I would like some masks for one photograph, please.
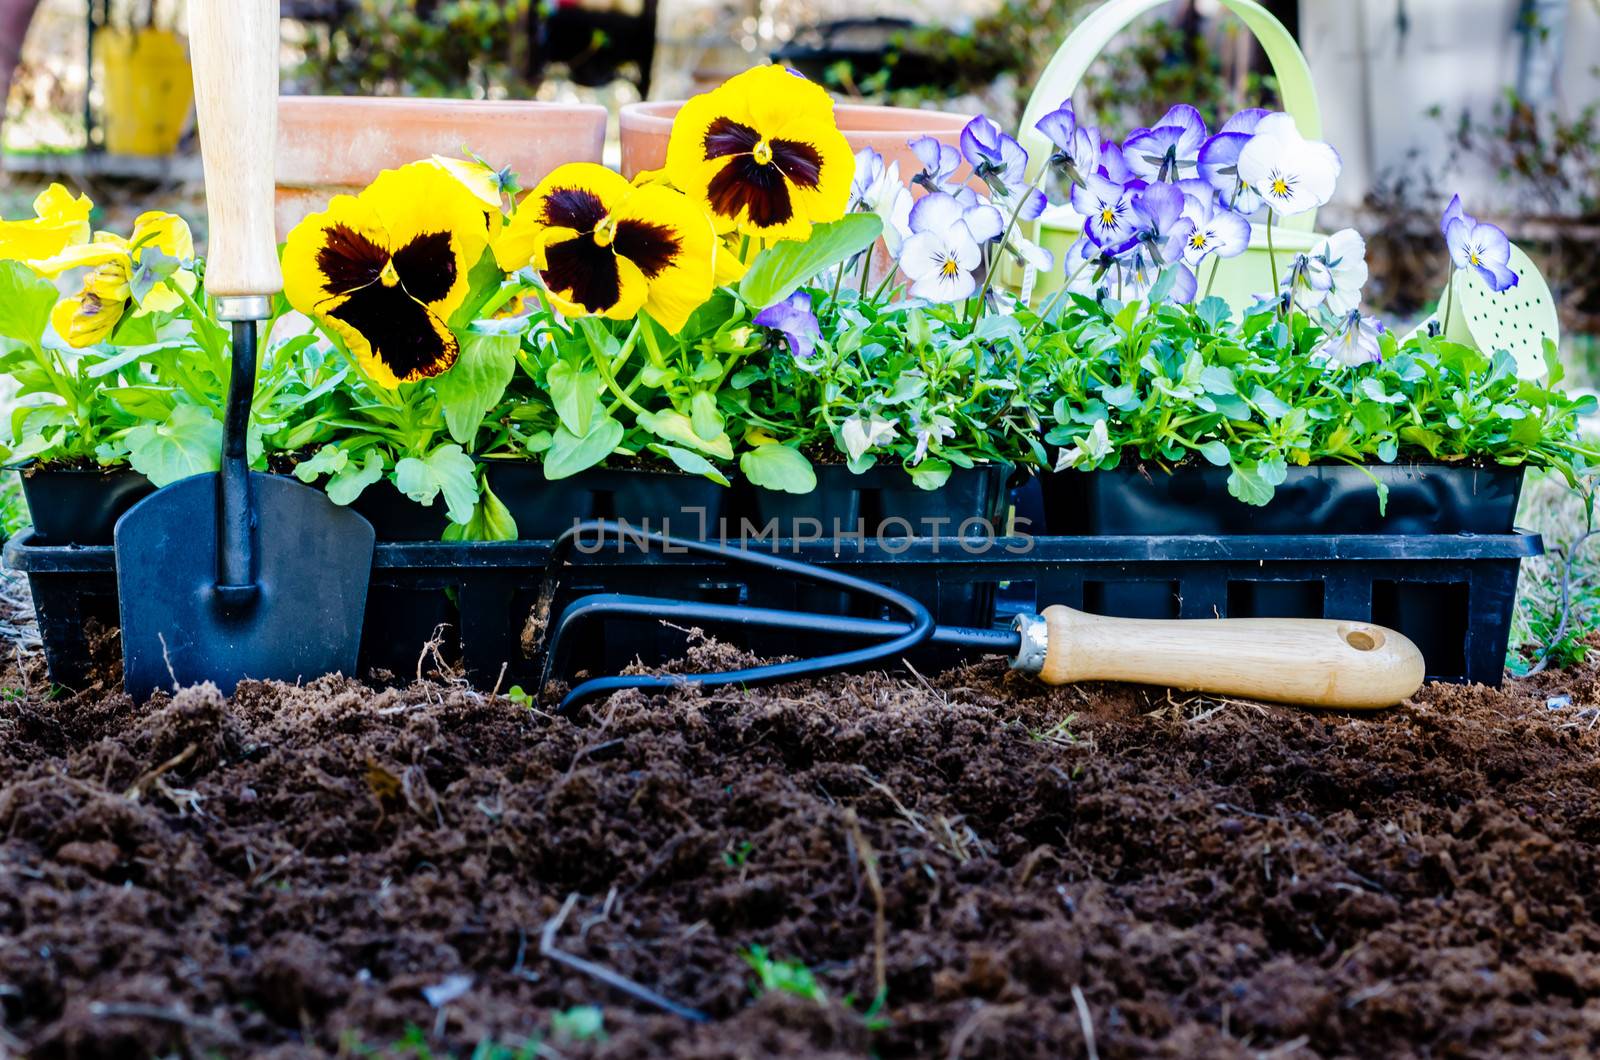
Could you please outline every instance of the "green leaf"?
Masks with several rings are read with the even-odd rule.
[[[438,446],[424,458],[408,457],[401,460],[395,466],[394,481],[398,489],[419,504],[430,506],[438,495],[443,494],[448,515],[452,523],[465,524],[472,518],[478,497],[474,463],[458,444],[448,443]]]
[[[1276,487],[1286,479],[1287,466],[1280,458],[1249,466],[1235,463],[1228,480],[1229,493],[1242,502],[1257,506],[1264,506],[1272,499]]]
[[[702,476],[723,486],[730,486],[729,481],[716,466],[699,454],[679,447],[667,445],[652,445],[652,449],[665,455],[681,470],[688,474]]]
[[[209,410],[189,405],[178,405],[163,422],[140,424],[130,429],[126,437],[130,464],[159,487],[194,475],[219,470],[223,428]]]
[[[724,432],[711,439],[703,439],[698,435],[690,418],[675,410],[669,409],[664,411],[639,413],[635,418],[639,426],[670,442],[675,442],[724,460],[733,460],[732,442]]]
[[[453,523],[445,529],[443,539],[447,541],[494,541],[517,540],[518,529],[514,518],[504,504],[489,488],[486,482],[482,487],[479,501],[470,520],[465,525]]]
[[[324,475],[335,473],[345,468],[349,463],[349,454],[346,450],[335,445],[330,444],[324,446],[309,459],[300,462],[293,468],[293,477],[304,483],[311,484]]]
[[[354,502],[367,487],[382,479],[385,463],[383,455],[377,449],[368,450],[365,462],[358,466],[352,459],[333,474],[324,489],[330,500],[339,505],[348,505]]]
[[[802,242],[790,240],[781,241],[759,254],[739,284],[739,296],[753,308],[763,309],[781,301],[822,272],[849,259],[872,246],[882,233],[882,221],[874,214],[850,214],[836,221],[814,226],[808,239]]]
[[[740,469],[753,484],[766,489],[796,494],[808,494],[816,488],[817,478],[810,461],[796,449],[789,446],[767,442],[742,454],[739,463]]]
[[[1230,451],[1226,443],[1218,439],[1214,439],[1201,445],[1199,450],[1202,456],[1210,463],[1215,466],[1226,466],[1230,463],[1231,457]]]
[[[566,361],[558,360],[550,365],[546,377],[546,384],[552,403],[563,426],[572,436],[580,438],[590,434],[598,404],[598,397],[604,382],[597,371],[581,371]]]
[[[434,388],[443,409],[451,438],[464,446],[471,446],[487,412],[499,402],[514,374],[521,335],[516,333],[492,334],[469,331],[460,336],[460,352],[457,361],[450,370],[434,380]]]
[[[1165,302],[1175,285],[1178,274],[1178,266],[1170,266],[1162,270],[1156,281],[1151,287],[1146,299],[1147,305],[1156,306]]]
[[[1270,420],[1280,419],[1291,411],[1291,407],[1280,399],[1276,394],[1264,387],[1257,385],[1250,395],[1250,400],[1261,412],[1263,416]]]
[[[1225,299],[1215,296],[1207,296],[1196,309],[1196,314],[1212,333],[1218,331],[1222,324],[1231,320],[1231,310]]]
[[[710,391],[697,391],[691,399],[691,426],[696,436],[704,442],[713,442],[724,433],[724,420],[718,409],[715,392]]]
[[[169,256],[151,246],[143,249],[139,252],[137,264],[130,278],[130,290],[133,300],[141,306],[154,287],[173,277],[179,270],[181,263],[178,258]]]
[[[50,314],[58,298],[58,293],[54,284],[40,276],[18,260],[0,261],[0,335],[37,348],[49,323]]]
[[[497,293],[504,278],[492,250],[486,250],[468,274],[468,292],[465,300],[448,322],[452,329],[463,329],[472,322],[489,299]]]
[[[914,466],[906,469],[917,488],[929,491],[936,490],[944,486],[952,473],[951,465],[943,460],[931,457]]]
[[[558,427],[552,434],[550,444],[544,455],[544,469],[547,480],[557,480],[566,478],[599,464],[622,442],[625,432],[620,422],[608,416],[596,422],[586,435],[578,436],[569,431],[565,425]]]

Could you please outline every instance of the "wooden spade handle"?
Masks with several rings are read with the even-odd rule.
[[[1400,633],[1368,623],[1320,619],[1135,620],[1095,616],[1057,605],[1043,611],[1048,643],[1040,678],[1051,685],[1087,680],[1124,681],[1318,707],[1366,709],[1392,706],[1414,694],[1425,680],[1424,659],[1415,645]]]
[[[274,194],[279,72],[279,0],[190,0],[189,30],[199,133],[203,157],[209,227],[206,286],[209,295],[226,299],[270,295],[283,289],[274,228]]]

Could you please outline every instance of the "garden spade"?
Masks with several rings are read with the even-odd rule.
[[[355,670],[375,533],[365,518],[333,504],[320,492],[287,478],[255,473],[248,468],[247,438],[255,379],[259,322],[269,318],[272,296],[282,289],[273,225],[279,0],[190,0],[190,38],[208,206],[210,251],[204,283],[221,319],[231,325],[233,350],[220,471],[187,478],[159,490],[129,510],[115,526],[115,544],[126,688],[137,701],[160,689],[211,681],[227,695],[245,678],[293,680]]]
[[[1366,622],[1325,619],[1230,619],[1140,620],[1095,616],[1060,605],[1017,617],[1010,631],[936,625],[925,604],[898,590],[839,571],[715,542],[678,539],[608,521],[579,524],[558,539],[547,567],[541,609],[559,592],[561,571],[581,539],[621,535],[626,540],[763,568],[771,574],[828,585],[858,594],[905,616],[899,621],[620,594],[590,594],[564,608],[549,635],[540,690],[561,672],[566,648],[580,626],[599,619],[637,619],[785,630],[801,645],[820,635],[874,641],[869,645],[813,657],[719,673],[669,676],[630,675],[589,679],[568,691],[558,706],[563,713],[593,698],[624,689],[666,690],[683,687],[751,686],[895,663],[919,646],[936,645],[947,651],[1009,657],[1012,668],[1054,685],[1093,680],[1133,682],[1299,705],[1341,709],[1371,709],[1392,706],[1414,694],[1425,680],[1425,662],[1415,644],[1398,632]],[[536,613],[529,628],[548,629],[548,615]]]

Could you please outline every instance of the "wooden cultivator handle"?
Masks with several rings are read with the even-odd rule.
[[[283,288],[274,227],[274,194],[279,72],[279,0],[191,0],[189,17],[191,50],[199,134],[202,148],[209,223],[206,288],[209,295],[224,300],[220,308],[223,319],[237,319]]]
[[[1057,605],[1018,621],[1024,648],[1015,665],[1034,670],[1049,685],[1088,680],[1126,681],[1302,705],[1349,709],[1389,707],[1416,693],[1425,679],[1424,659],[1416,646],[1399,632],[1362,622],[1316,619],[1136,620],[1095,616]]]

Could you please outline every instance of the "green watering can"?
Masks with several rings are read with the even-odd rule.
[[[1451,318],[1442,327],[1446,337],[1483,351],[1506,350],[1515,356],[1524,379],[1545,375],[1544,340],[1558,341],[1558,318],[1548,285],[1528,256],[1513,244],[1509,265],[1520,277],[1519,285],[1497,294],[1475,273],[1460,270],[1453,276],[1454,298],[1439,297],[1440,313],[1449,302]],[[1163,6],[1167,0],[1109,0],[1080,21],[1045,68],[1023,114],[1018,140],[1030,155],[1029,179],[1035,178],[1052,153],[1048,139],[1034,127],[1038,120],[1075,94],[1089,68],[1124,30],[1141,16]],[[1262,46],[1276,76],[1284,109],[1293,117],[1302,136],[1316,141],[1323,138],[1321,109],[1309,66],[1294,38],[1270,12],[1254,0],[1221,0],[1222,4],[1240,18]],[[1274,288],[1264,223],[1254,222],[1247,252],[1219,263],[1212,293],[1225,299],[1237,314]],[[1049,214],[1034,224],[1031,238],[1053,253],[1058,268],[1034,278],[1030,298],[1035,305],[1067,280],[1060,263],[1081,234],[1081,223],[1074,217],[1052,219]],[[1325,237],[1317,233],[1315,210],[1273,224],[1272,238],[1280,271],[1293,256],[1310,251]],[[1197,275],[1203,287],[1209,281],[1213,262],[1206,261]],[[1013,267],[1012,286],[1023,286],[1022,269]],[[1093,115],[1080,116],[1093,123]]]
[[[1090,67],[1122,32],[1142,15],[1163,6],[1167,0],[1111,0],[1088,14],[1068,36],[1045,69],[1025,109],[1018,138],[1030,157],[1029,178],[1036,177],[1052,152],[1048,139],[1035,128],[1037,121],[1076,93]],[[1239,16],[1261,44],[1273,68],[1285,110],[1293,116],[1301,136],[1315,140],[1322,139],[1321,111],[1308,64],[1290,32],[1269,12],[1253,0],[1222,0],[1223,5]],[[1248,251],[1219,263],[1212,294],[1224,298],[1237,313],[1274,288],[1264,225],[1254,222]],[[1048,215],[1035,224],[1033,239],[1052,253],[1059,266],[1048,275],[1039,275],[1034,286],[1033,302],[1059,288],[1067,279],[1059,265],[1081,234],[1081,225],[1074,217],[1051,221]],[[1280,268],[1296,255],[1309,252],[1323,237],[1315,232],[1315,210],[1273,223],[1272,239]],[[1198,274],[1202,287],[1208,282],[1213,262],[1206,261]],[[1084,113],[1082,120],[1092,123],[1095,116]]]

